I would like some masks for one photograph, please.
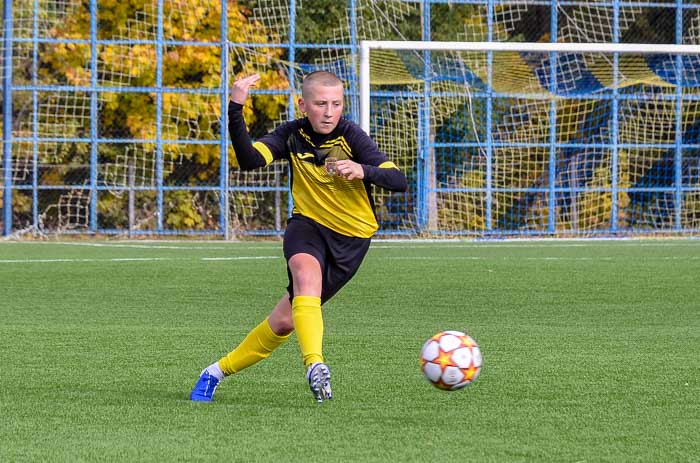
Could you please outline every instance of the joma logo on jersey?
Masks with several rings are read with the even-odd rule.
[[[315,158],[315,154],[314,153],[304,152],[306,153],[302,153],[296,152],[298,153],[295,153],[298,158],[302,160],[305,159],[313,159]]]

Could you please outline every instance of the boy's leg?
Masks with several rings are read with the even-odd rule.
[[[194,401],[211,401],[216,388],[221,380],[226,376],[236,373],[268,357],[272,352],[289,338],[293,330],[291,319],[291,305],[287,294],[277,304],[270,315],[251,331],[234,350],[207,368],[202,372],[198,381],[191,393],[190,399]]]
[[[321,298],[317,296],[295,296],[292,305],[292,311],[297,337],[305,366],[307,370],[307,379],[310,388],[317,402],[320,403],[328,399],[332,399],[332,395],[330,383],[330,370],[324,362],[322,351],[324,329],[323,324],[321,305]]]
[[[321,265],[316,257],[306,253],[299,253],[292,256],[288,262],[288,267],[292,277],[293,288],[292,311],[292,316],[302,354],[304,364],[307,368],[314,363],[323,362],[322,350],[323,326],[321,307],[321,300],[322,278]]]
[[[321,306],[322,276],[321,265],[318,257],[310,254],[301,252],[291,256],[288,261],[288,267],[293,285],[292,316],[304,364],[307,369],[307,380],[314,396],[319,403],[332,398],[330,383],[330,370],[324,363],[322,351],[324,330]]]
[[[269,318],[266,318],[248,334],[240,344],[231,352],[220,359],[218,363],[225,376],[229,376],[242,370],[268,357],[272,352],[289,338],[291,332],[281,336],[275,333],[272,329],[269,322]]]
[[[323,323],[321,307],[321,298],[314,296],[297,296],[293,298],[292,307],[292,315],[296,329],[297,337],[302,355],[304,365],[307,369],[315,363],[319,363],[323,362],[322,348],[324,327]]]

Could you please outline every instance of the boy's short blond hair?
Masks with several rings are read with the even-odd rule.
[[[308,90],[308,88],[314,85],[319,85],[328,87],[343,86],[343,81],[334,74],[327,71],[315,71],[303,77],[302,86],[302,97],[306,97]]]

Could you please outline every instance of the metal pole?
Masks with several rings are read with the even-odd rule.
[[[275,194],[274,198],[275,210],[275,230],[282,230],[281,209],[281,194],[280,190],[281,186],[281,181],[279,172],[275,168],[274,176]]]
[[[682,216],[683,198],[682,183],[683,179],[682,174],[683,148],[683,95],[684,77],[685,73],[683,57],[679,55],[675,56],[676,85],[675,118],[674,183],[675,187],[674,196],[674,214],[673,227],[674,231],[680,231],[683,229]],[[677,0],[676,5],[676,26],[675,30],[676,40],[676,44],[682,44],[683,40],[683,4],[682,0]]]
[[[135,166],[133,161],[129,160],[127,168],[128,199],[128,222],[129,232],[128,234],[129,238],[133,238],[133,232],[135,228]]]
[[[12,61],[13,41],[12,0],[4,0],[3,16],[4,20],[4,36],[3,40],[4,48],[4,61],[2,81],[3,83],[3,174],[4,187],[3,198],[3,235],[7,236],[11,233],[12,227],[12,101],[13,97],[12,92]]]
[[[162,88],[163,43],[164,39],[163,15],[164,13],[163,0],[158,0],[157,5],[157,35],[156,39],[157,43],[156,48],[156,177],[157,199],[157,231],[160,235],[163,231],[163,160],[162,137],[162,103],[163,99]]]
[[[423,192],[423,198],[424,204],[420,205],[422,211],[419,215],[419,231],[438,229],[437,210],[437,195],[435,191],[437,185],[436,176],[434,138],[431,125],[432,110],[431,106],[432,82],[432,55],[430,50],[424,50],[423,83],[423,107],[419,114],[423,121],[422,127],[423,131],[420,135],[423,139],[422,147],[423,155],[422,175],[424,175]],[[430,3],[424,3],[423,7],[422,22],[422,40],[431,41],[431,12]]]
[[[350,24],[351,54],[351,65],[348,69],[354,71],[352,78],[353,83],[356,83],[357,75],[357,55],[358,51],[357,28],[357,0],[350,0],[350,10],[349,14]],[[356,122],[359,121],[359,114],[357,102],[357,98],[353,95],[350,99],[350,111],[352,120]],[[359,88],[356,86],[353,90],[357,91]]]
[[[290,91],[288,101],[288,115],[289,119],[294,119],[296,102],[294,96],[294,91],[296,83],[294,78],[295,74],[296,46],[296,42],[295,38],[296,32],[296,0],[290,0],[289,6],[290,10],[289,46],[289,63],[288,70],[290,87]],[[292,215],[293,207],[293,199],[290,181],[289,185],[289,189],[287,209],[287,215],[288,217]],[[288,177],[291,181],[291,172],[288,172]],[[282,230],[279,229],[276,231],[281,234]]]
[[[90,68],[91,72],[90,91],[90,112],[91,116],[90,125],[90,192],[89,215],[89,228],[92,233],[96,232],[97,228],[97,207],[98,203],[97,180],[98,146],[97,140],[98,136],[98,123],[99,117],[98,113],[97,74],[97,61],[98,9],[97,0],[91,0],[90,5],[90,45],[91,51]]]
[[[557,219],[556,210],[557,205],[556,186],[556,176],[557,154],[556,142],[557,140],[557,111],[556,94],[558,85],[557,78],[558,55],[554,52],[550,52],[550,87],[551,99],[549,113],[549,156],[548,181],[549,185],[548,212],[548,231],[551,235],[556,232],[556,223]],[[558,26],[557,7],[551,8],[550,27],[550,37],[552,42],[556,42]]]
[[[39,161],[38,156],[39,144],[38,140],[39,128],[39,111],[38,92],[36,88],[38,84],[38,74],[39,46],[38,42],[39,36],[39,0],[34,0],[33,29],[32,58],[32,85],[35,87],[32,91],[32,191],[32,228],[35,234],[39,229],[39,214],[38,210],[39,198],[39,172],[38,165]]]
[[[578,53],[615,53],[646,54],[650,53],[661,54],[679,54],[698,55],[698,45],[660,44],[654,44],[652,49],[649,44],[641,43],[550,43],[528,42],[470,42],[436,41],[427,42],[415,41],[386,41],[368,40],[361,42],[361,46],[376,49],[407,50],[439,50],[486,51],[499,52],[504,51]]]
[[[369,135],[370,133],[369,125],[370,113],[370,84],[369,80],[370,68],[370,47],[368,42],[362,41],[360,45],[360,75],[359,79],[360,93],[360,127]]]
[[[487,51],[487,80],[486,135],[486,160],[485,223],[486,231],[493,231],[493,155],[494,151],[493,146],[493,119],[492,115],[494,95],[493,86],[493,50]],[[494,6],[492,1],[489,1],[487,7],[487,39],[490,44],[493,39],[493,26]]]
[[[229,171],[228,148],[228,87],[229,83],[228,66],[228,1],[221,0],[221,22],[220,26],[221,58],[221,81],[222,89],[220,102],[221,106],[220,149],[220,226],[225,240],[230,240],[229,199]]]
[[[613,143],[611,157],[611,206],[610,231],[615,235],[618,230],[618,209],[619,205],[618,201],[619,189],[619,123],[619,90],[618,90],[620,74],[619,69],[619,53],[613,53],[613,79],[612,124],[612,139]],[[619,43],[619,15],[620,9],[619,0],[615,0],[613,4],[613,43]]]

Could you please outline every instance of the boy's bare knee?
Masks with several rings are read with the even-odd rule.
[[[291,304],[289,300],[289,295],[285,294],[280,300],[270,314],[268,320],[270,327],[274,333],[280,336],[284,336],[294,331],[294,326],[292,316],[292,311]]]

